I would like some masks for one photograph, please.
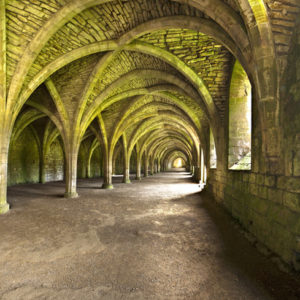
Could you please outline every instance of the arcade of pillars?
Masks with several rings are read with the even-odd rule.
[[[10,200],[7,196],[7,186],[23,183],[42,183],[59,180],[65,180],[65,197],[78,197],[76,186],[77,178],[104,177],[103,188],[113,189],[112,175],[122,174],[124,183],[173,168],[178,158],[187,171],[192,172],[194,180],[204,186],[207,192],[262,244],[295,269],[300,270],[300,4],[299,0],[58,0],[0,0],[0,161],[0,214],[8,213]]]

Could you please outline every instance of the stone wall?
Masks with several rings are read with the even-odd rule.
[[[123,171],[124,159],[123,151],[122,149],[115,149],[116,153],[116,155],[113,166],[113,174],[116,175],[123,175]],[[121,148],[121,146],[119,147]]]
[[[64,174],[64,155],[63,150],[57,138],[51,145],[50,148],[49,152],[46,157],[45,172],[45,178],[46,182],[63,180]]]
[[[289,54],[289,63],[282,81],[281,100],[281,122],[282,126],[281,147],[282,160],[280,169],[277,174],[265,174],[264,170],[261,147],[261,137],[259,133],[259,123],[254,109],[254,118],[252,142],[252,171],[235,171],[227,170],[227,166],[218,166],[217,170],[209,169],[208,190],[220,204],[224,206],[235,219],[262,244],[297,270],[300,270],[300,143],[300,28],[299,24],[293,38],[293,44]]]
[[[40,180],[40,160],[39,147],[32,131],[30,127],[26,127],[22,132],[16,141],[12,141],[9,152],[8,173],[8,186],[24,183],[38,183]],[[64,153],[61,144],[57,138],[50,146],[50,148],[45,158],[45,181],[47,182],[64,180]],[[92,178],[101,176],[102,172],[101,168],[102,164],[102,157],[100,147],[99,147],[94,150],[91,160],[90,169],[90,174]],[[78,159],[78,178],[86,178],[87,174],[86,172],[87,156],[85,158],[85,150],[86,146],[84,142],[80,148]]]
[[[299,268],[299,244],[300,228],[300,217],[299,192],[290,188],[296,184],[297,179],[292,177],[276,176],[271,176],[263,174],[243,171],[229,171],[224,173],[216,170],[211,170],[209,180],[209,189],[215,197],[231,214],[244,228],[255,236],[257,240],[266,246],[282,258],[286,262]]]
[[[38,145],[30,128],[28,126],[17,139],[17,140],[11,143],[10,148],[8,162],[8,185],[12,185],[16,184],[23,183],[39,182],[39,166],[40,162]]]
[[[245,171],[223,170],[219,166],[218,169],[209,169],[208,190],[221,205],[248,231],[255,236],[258,241],[284,260],[288,264],[293,265],[295,269],[300,270],[300,195],[299,182],[300,178],[296,176],[272,175],[257,171]]]
[[[102,160],[103,160],[101,152],[100,147],[99,147],[95,149],[92,155],[90,165],[90,174],[91,178],[94,178],[102,176],[103,172],[103,169],[102,171],[103,165]]]
[[[288,66],[282,80],[281,89],[282,104],[281,109],[281,116],[282,132],[283,146],[284,166],[285,175],[290,176],[300,176],[300,103],[300,21],[294,32],[293,40],[288,61]]]

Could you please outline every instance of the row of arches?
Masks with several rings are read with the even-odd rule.
[[[170,125],[184,128],[192,143],[187,146],[178,138],[176,142],[187,155],[193,155],[193,160],[200,161],[200,144],[208,145],[206,133],[209,124],[220,152],[217,157],[222,158],[220,145],[224,139],[224,128],[219,112],[208,87],[195,68],[191,67],[184,59],[180,59],[174,52],[154,45],[144,37],[155,32],[182,29],[211,36],[239,60],[252,81],[259,99],[265,99],[262,103],[277,101],[275,89],[270,89],[270,82],[276,81],[276,66],[273,59],[275,54],[270,36],[270,26],[263,2],[258,6],[246,1],[239,1],[232,7],[219,0],[215,0],[210,3],[194,1],[173,1],[182,5],[187,5],[198,17],[176,15],[159,17],[146,20],[110,39],[104,39],[74,47],[60,55],[55,55],[51,47],[53,39],[79,15],[90,9],[111,3],[112,0],[100,1],[72,1],[60,8],[59,12],[44,19],[44,23],[35,33],[32,38],[20,46],[23,54],[14,62],[8,60],[10,76],[4,76],[8,85],[3,103],[2,130],[2,156],[3,174],[1,183],[3,210],[7,210],[6,197],[6,177],[8,145],[14,126],[25,103],[48,116],[56,126],[63,141],[66,160],[66,178],[67,184],[66,195],[76,195],[75,178],[79,145],[89,127],[100,135],[104,148],[106,184],[110,185],[110,179],[112,154],[117,140],[123,135],[124,143],[128,142],[122,132],[129,127],[129,121],[124,121],[131,112],[127,111],[128,115],[123,115],[124,122],[119,123],[120,128],[115,128],[113,135],[107,134],[103,119],[102,112],[113,106],[117,101],[136,97],[137,102],[145,95],[156,98],[161,98],[176,102],[178,109],[186,113],[177,118],[176,112],[165,115]],[[101,81],[108,68],[125,53],[140,53],[162,61],[173,68],[173,75],[147,69],[129,72],[112,81],[101,91]],[[75,87],[81,88],[80,95],[75,101],[62,83],[68,77],[64,76],[72,68],[80,70],[83,65],[87,70],[72,78],[73,84],[67,87],[74,92]],[[160,79],[161,82],[121,91],[128,82],[134,80],[136,76],[148,81]],[[195,106],[203,111],[196,116],[189,105],[183,106],[184,101],[174,95],[176,93],[195,102]],[[135,122],[150,116],[151,104],[143,108],[147,110],[140,119],[135,117]],[[263,41],[269,49],[258,52],[252,50]],[[3,16],[10,13],[9,7],[1,6]],[[129,152],[125,155],[130,157],[134,142],[129,140]],[[11,28],[3,20],[2,24],[4,29],[3,34]],[[7,51],[1,53],[3,58],[10,50],[10,41],[7,41]],[[136,141],[142,136],[141,129],[132,139]],[[272,160],[276,157],[276,149],[271,148]],[[261,131],[267,139],[269,129]],[[164,104],[166,109],[173,112],[174,108]],[[253,19],[248,16],[253,16],[256,20],[256,26],[252,26]],[[155,125],[150,122],[146,126],[154,129]],[[55,49],[61,49],[57,39]],[[259,70],[257,66],[263,66],[264,70]],[[176,5],[170,0],[170,7]],[[43,54],[48,50],[48,58]],[[268,73],[268,79],[263,77]],[[68,30],[69,35],[74,34]]]
[[[129,180],[130,170],[136,169],[137,177],[141,177],[141,169],[164,170],[177,158],[183,159],[197,181],[203,183],[208,179],[207,188],[241,223],[265,243],[290,261],[299,250],[295,242],[299,233],[298,219],[300,159],[299,152],[299,78],[297,69],[299,57],[299,5],[291,0],[273,2],[241,0],[94,0],[50,1],[0,0],[0,214],[9,210],[6,194],[8,174],[17,177],[19,168],[15,162],[13,153],[20,153],[20,163],[38,165],[31,158],[33,152],[40,157],[39,172],[40,182],[64,178],[66,185],[66,197],[77,197],[76,176],[100,175],[100,165],[105,187],[111,187],[113,172],[123,172],[125,182]],[[55,152],[52,165],[56,165],[61,177],[51,176],[44,157]],[[292,221],[293,229],[288,228],[290,221],[283,225],[278,211],[283,211]],[[92,170],[92,161],[97,161],[98,171]],[[282,240],[285,247],[279,249],[276,240]],[[287,232],[291,238],[281,237],[282,232]],[[26,138],[31,139],[32,147],[26,144]],[[32,177],[29,171],[24,178]]]
[[[8,185],[12,185],[21,183],[34,182],[46,183],[51,181],[64,180],[66,176],[64,146],[61,138],[57,129],[51,121],[46,117],[33,109],[27,109],[18,121],[14,129],[11,141],[8,163]],[[166,144],[172,140],[162,138],[156,145],[159,156],[147,155],[147,151],[142,153],[137,143],[132,150],[129,158],[125,155],[129,152],[126,146],[125,139],[121,138],[117,142],[112,157],[112,171],[111,176],[116,175],[123,175],[123,183],[130,183],[130,174],[134,174],[136,180],[141,180],[142,176],[146,177],[162,171],[169,171],[175,168],[183,168],[188,171],[192,171],[193,167],[189,156],[180,150],[180,145],[171,145],[174,147],[166,148]],[[104,175],[104,168],[103,146],[95,136],[93,132],[89,130],[82,139],[78,154],[77,169],[77,178],[96,178]],[[180,160],[180,165],[176,165],[175,160]],[[112,189],[112,185],[103,187]],[[23,123],[26,119],[27,126]],[[150,142],[154,140],[150,137]]]

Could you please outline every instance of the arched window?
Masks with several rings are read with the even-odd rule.
[[[183,166],[183,162],[182,158],[179,157],[175,159],[173,163],[173,168],[182,168]]]
[[[213,169],[217,168],[217,159],[215,143],[212,131],[210,128],[210,168]]]
[[[252,97],[251,84],[246,73],[240,63],[237,60],[233,69],[230,88],[229,105],[229,145],[228,168],[232,170],[251,170],[251,136],[252,102]]]

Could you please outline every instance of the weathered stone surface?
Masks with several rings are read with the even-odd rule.
[[[104,176],[104,187],[112,188],[112,174],[124,174],[124,182],[129,182],[130,171],[136,171],[138,179],[160,170],[168,170],[176,158],[181,158],[202,188],[208,177],[207,187],[218,201],[252,234],[265,246],[298,269],[299,240],[300,150],[300,35],[299,23],[300,5],[298,0],[261,0],[253,1],[213,0],[209,1],[161,0],[109,0],[105,1],[55,0],[0,0],[0,199],[0,213],[7,212],[6,186],[18,183],[47,181],[66,179],[66,197],[77,197],[76,178]],[[238,59],[240,64],[235,72],[234,64]]]

